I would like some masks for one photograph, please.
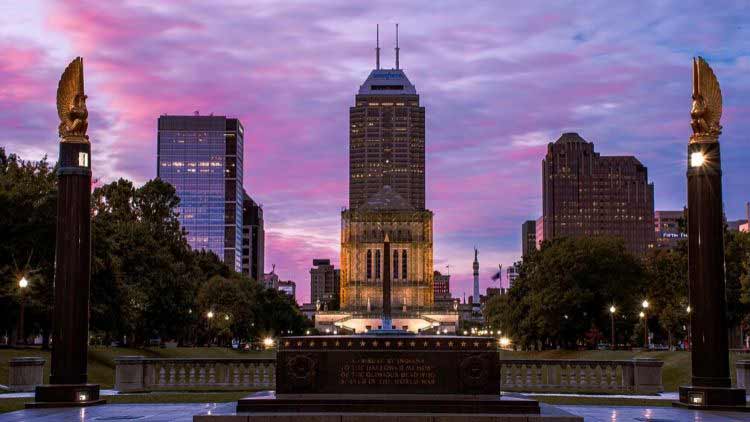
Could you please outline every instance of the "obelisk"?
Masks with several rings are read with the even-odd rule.
[[[388,234],[386,232],[383,244],[383,273],[382,280],[383,286],[382,290],[383,294],[383,305],[382,328],[384,330],[392,330],[391,288],[391,267],[390,263],[391,259],[390,242]]]
[[[82,58],[78,57],[69,64],[59,82],[57,93],[57,108],[60,119],[59,132],[58,193],[52,344],[50,384],[36,387],[35,403],[29,403],[26,407],[48,407],[83,406],[104,403],[99,397],[99,385],[87,383],[87,360],[90,274],[91,264],[91,216],[90,211],[91,189],[91,145],[86,134],[88,115],[84,90],[83,65]]]
[[[693,87],[691,121],[693,132],[688,144],[687,184],[688,188],[688,246],[689,296],[692,348],[692,385],[679,387],[679,405],[703,409],[719,409],[745,406],[745,389],[731,388],[728,342],[728,332],[724,261],[722,181],[720,149],[718,140],[721,133],[722,96],[718,80],[705,60],[700,57],[693,60]]]

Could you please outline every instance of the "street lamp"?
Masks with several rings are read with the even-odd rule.
[[[25,344],[24,328],[25,304],[25,291],[29,284],[28,280],[23,275],[18,283],[20,290],[20,294],[21,298],[20,303],[20,307],[18,325],[17,342],[21,344]]]
[[[644,326],[644,346],[647,350],[649,348],[648,339],[648,332],[647,321],[645,312],[648,307],[649,307],[649,303],[647,300],[643,300],[642,305],[643,310],[640,314],[641,318],[643,318]]]
[[[208,319],[212,319],[214,317],[214,313],[212,311],[208,311],[206,315]]]
[[[612,348],[614,351],[615,347],[615,333],[614,316],[616,309],[614,305],[611,305],[609,309],[611,321],[611,342]]]

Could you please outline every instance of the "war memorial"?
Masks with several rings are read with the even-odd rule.
[[[393,327],[394,262],[392,238],[400,236],[380,221],[379,239],[368,237],[368,247],[382,254],[382,275],[378,283],[370,282],[364,296],[353,292],[357,306],[363,306],[361,296],[374,301],[373,292],[379,293],[380,327],[344,336],[293,336],[280,338],[275,367],[275,390],[250,394],[237,402],[232,412],[196,412],[194,421],[314,420],[318,421],[397,420],[431,421],[444,420],[579,421],[583,418],[527,398],[501,392],[500,360],[495,337],[420,334]],[[732,388],[729,373],[725,292],[723,274],[721,164],[718,139],[721,131],[722,96],[716,76],[702,57],[693,61],[693,103],[691,113],[693,133],[688,144],[689,270],[692,339],[692,385],[680,388],[678,406],[701,410],[746,410],[744,389]],[[91,257],[90,228],[91,145],[86,134],[88,124],[82,58],[76,58],[64,72],[57,91],[60,143],[58,219],[52,364],[48,384],[36,386],[34,401],[27,404],[30,413],[45,408],[101,406],[99,386],[87,383],[88,310]],[[418,285],[412,289],[415,304],[424,299],[417,299]]]

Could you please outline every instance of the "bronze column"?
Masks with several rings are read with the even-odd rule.
[[[718,82],[710,67],[701,57],[693,61],[693,104],[691,112],[693,133],[687,147],[688,159],[687,177],[688,199],[688,256],[692,370],[692,385],[679,387],[679,405],[704,409],[740,408],[745,406],[745,389],[731,388],[729,364],[728,333],[724,262],[723,217],[721,156],[718,139],[721,132],[720,120],[722,105],[721,93]]]
[[[86,132],[87,124],[86,96],[83,92],[83,77],[82,58],[77,58],[67,68],[61,79],[58,91],[58,111],[61,117],[58,171],[58,195],[56,243],[51,369],[49,385],[36,386],[35,402],[26,405],[32,407],[78,406],[104,403],[99,398],[99,385],[87,384],[87,360],[90,274],[91,262],[91,146]]]

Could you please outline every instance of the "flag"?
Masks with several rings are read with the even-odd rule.
[[[499,269],[491,278],[491,279],[493,282],[501,279],[502,277],[502,265],[499,265]]]

